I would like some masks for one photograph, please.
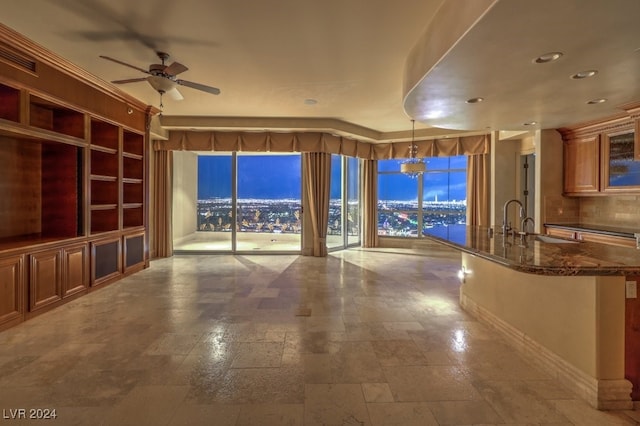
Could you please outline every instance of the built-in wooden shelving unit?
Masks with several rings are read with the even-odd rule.
[[[32,71],[20,71],[0,56],[0,196],[3,200],[0,207],[0,331],[103,285],[148,266],[147,212],[146,199],[147,124],[150,112],[147,106],[101,87],[81,73],[76,77],[68,70],[56,69],[60,65],[47,63],[49,55],[43,55],[41,60],[36,59],[37,80]],[[0,39],[7,30],[0,27]],[[69,90],[59,90],[63,83]]]

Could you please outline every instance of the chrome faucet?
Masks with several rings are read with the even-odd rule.
[[[502,227],[503,231],[503,235],[507,235],[509,231],[513,230],[507,221],[508,208],[511,203],[515,203],[519,205],[520,209],[520,218],[525,218],[523,204],[517,199],[511,199],[506,202],[503,207],[503,225]]]
[[[531,222],[533,229],[534,233],[535,231],[535,220],[531,217],[525,217],[521,222],[521,232],[527,233],[526,232],[526,224],[529,222]]]

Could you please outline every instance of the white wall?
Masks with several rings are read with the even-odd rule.
[[[186,237],[194,233],[197,229],[197,183],[198,169],[197,154],[186,151],[173,151],[173,164],[174,168],[173,175],[173,210],[172,215],[173,239],[176,240]]]

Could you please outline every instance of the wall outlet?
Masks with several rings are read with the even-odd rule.
[[[637,298],[637,282],[635,281],[626,281],[626,298],[629,299],[633,299]]]

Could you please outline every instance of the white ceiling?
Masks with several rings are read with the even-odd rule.
[[[94,0],[72,1],[48,0],[11,0],[2,4],[2,23],[106,81],[146,76],[139,71],[98,58],[104,54],[144,69],[157,61],[155,50],[170,52],[171,59],[190,67],[179,78],[217,87],[222,91],[217,96],[180,86],[184,101],[164,100],[163,121],[177,127],[322,128],[382,141],[407,136],[414,116],[418,136],[444,136],[463,131],[519,130],[525,121],[538,121],[536,127],[553,128],[618,113],[620,105],[640,100],[640,0],[483,0],[492,6],[426,68],[413,89],[403,94],[405,64],[421,35],[435,28],[444,6],[464,9],[476,0],[195,0],[168,1]],[[117,86],[148,104],[159,105],[159,96],[145,81]],[[553,64],[532,64],[532,58],[550,51],[562,51],[565,55]],[[588,69],[598,69],[596,77],[579,81],[569,79],[570,74]],[[608,98],[604,104],[585,105],[591,98]],[[470,106],[466,99],[481,96],[486,101]],[[316,105],[306,105],[305,99],[316,99]]]

